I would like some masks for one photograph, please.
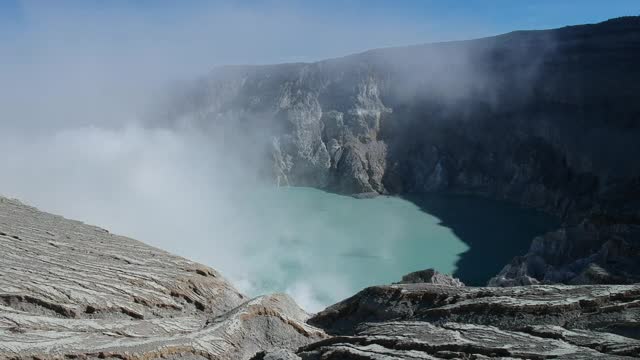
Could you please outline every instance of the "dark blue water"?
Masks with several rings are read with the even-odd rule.
[[[536,210],[524,208],[515,204],[464,195],[430,194],[415,194],[403,197],[419,207],[422,211],[440,219],[439,225],[450,229],[456,237],[468,246],[467,250],[461,254],[456,264],[456,269],[453,274],[469,285],[485,285],[488,279],[497,273],[515,256],[526,253],[534,237],[556,229],[560,226],[559,221],[549,215]]]

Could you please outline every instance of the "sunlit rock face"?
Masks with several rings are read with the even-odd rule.
[[[144,358],[247,359],[258,351],[276,348],[294,348],[326,337],[322,331],[304,324],[308,316],[289,296],[278,294],[250,299],[241,294],[215,270],[125,237],[114,235],[103,229],[43,212],[0,196],[0,358],[18,359],[101,358],[136,359]]]
[[[512,201],[551,212],[568,223],[577,224],[587,219],[610,224],[636,224],[640,222],[640,162],[635,160],[640,153],[640,101],[640,72],[635,64],[640,62],[640,17],[625,17],[593,25],[576,26],[546,31],[520,31],[486,39],[376,50],[327,61],[264,66],[220,67],[173,98],[168,106],[167,122],[184,121],[218,129],[241,128],[264,159],[260,171],[279,184],[310,186],[341,193],[406,193],[432,191],[463,192]],[[551,278],[548,274],[528,274],[536,279]],[[237,141],[237,147],[245,150],[247,142]]]

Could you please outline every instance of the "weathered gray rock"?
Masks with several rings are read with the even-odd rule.
[[[336,336],[303,347],[296,353],[303,359],[416,359],[487,358],[544,359],[551,358],[574,359],[610,359],[640,357],[640,285],[562,286],[558,285],[499,288],[456,287],[427,284],[397,284],[367,288],[354,296],[328,308],[310,319],[309,323],[322,328]]]
[[[288,347],[293,348],[325,337],[321,331],[305,324],[306,316],[291,299],[284,295],[273,295],[254,299],[223,315],[207,319],[196,316],[142,320],[110,319],[65,319],[36,315],[4,308],[0,313],[0,357],[10,357],[19,359],[69,357],[75,356],[93,358],[110,357],[123,359],[182,357],[226,359],[247,359],[259,351],[276,347]]]
[[[288,350],[280,349],[270,351],[266,352],[262,352],[255,355],[251,360],[300,360],[300,357],[293,352]]]
[[[223,314],[248,300],[213,269],[151,247],[132,239],[111,234],[106,230],[43,212],[15,201],[0,197],[0,243],[2,247],[0,267],[0,298],[7,307],[36,314],[72,318],[95,318],[150,319],[162,317],[201,314],[215,316]]]
[[[630,339],[608,334],[602,336],[596,333],[585,331],[577,333],[565,330],[555,333],[553,328],[549,331],[531,332],[502,330],[496,327],[456,323],[444,323],[436,326],[428,323],[409,321],[396,321],[398,322],[368,323],[361,325],[353,336],[338,336],[303,347],[299,352],[301,359],[338,359],[342,360],[355,359],[373,359],[377,360],[404,359],[544,359],[552,358],[571,359],[629,359],[633,356],[637,356],[640,348],[640,342]]]
[[[458,287],[462,287],[466,285],[458,279],[452,276],[444,274],[438,272],[434,269],[430,268],[425,270],[413,272],[403,276],[399,284],[426,283],[440,285]]]
[[[238,292],[214,270],[131,239],[111,234],[105,230],[61,217],[45,213],[16,201],[0,197],[0,358],[28,359],[69,358],[105,358],[136,359],[140,358],[247,359],[259,351],[277,348],[293,349],[326,336],[321,331],[304,323],[308,316],[287,295],[271,295],[250,300]]]
[[[637,305],[640,298],[640,285],[604,285],[582,286],[548,285],[502,288],[480,287],[455,287],[426,284],[397,284],[395,285],[370,287],[350,298],[328,308],[310,319],[309,323],[328,330],[332,333],[343,333],[351,331],[361,323],[375,321],[398,320],[419,320],[433,322],[464,322],[481,325],[488,325],[513,330],[525,325],[559,325],[571,330],[575,328],[614,332],[616,327],[634,333],[636,337],[640,337],[640,309]]]

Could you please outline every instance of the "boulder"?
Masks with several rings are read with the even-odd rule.
[[[424,283],[457,287],[462,287],[466,285],[455,277],[437,272],[435,269],[430,268],[425,270],[413,272],[403,276],[399,284]]]

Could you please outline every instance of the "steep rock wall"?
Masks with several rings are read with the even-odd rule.
[[[261,171],[280,185],[310,186],[347,194],[368,193],[397,194],[438,191],[467,193],[515,202],[555,214],[572,229],[585,222],[596,227],[619,224],[640,225],[640,102],[640,17],[627,17],[596,24],[541,31],[520,31],[486,39],[375,50],[342,58],[318,62],[262,66],[220,67],[170,100],[165,117],[168,122],[187,121],[222,132],[232,128],[252,141],[238,141],[236,152],[243,152],[248,146],[265,159]],[[637,231],[628,231],[627,242],[637,250]],[[552,278],[543,274],[537,274],[539,281]],[[567,260],[575,263],[591,254]],[[619,272],[613,265],[608,271]]]

